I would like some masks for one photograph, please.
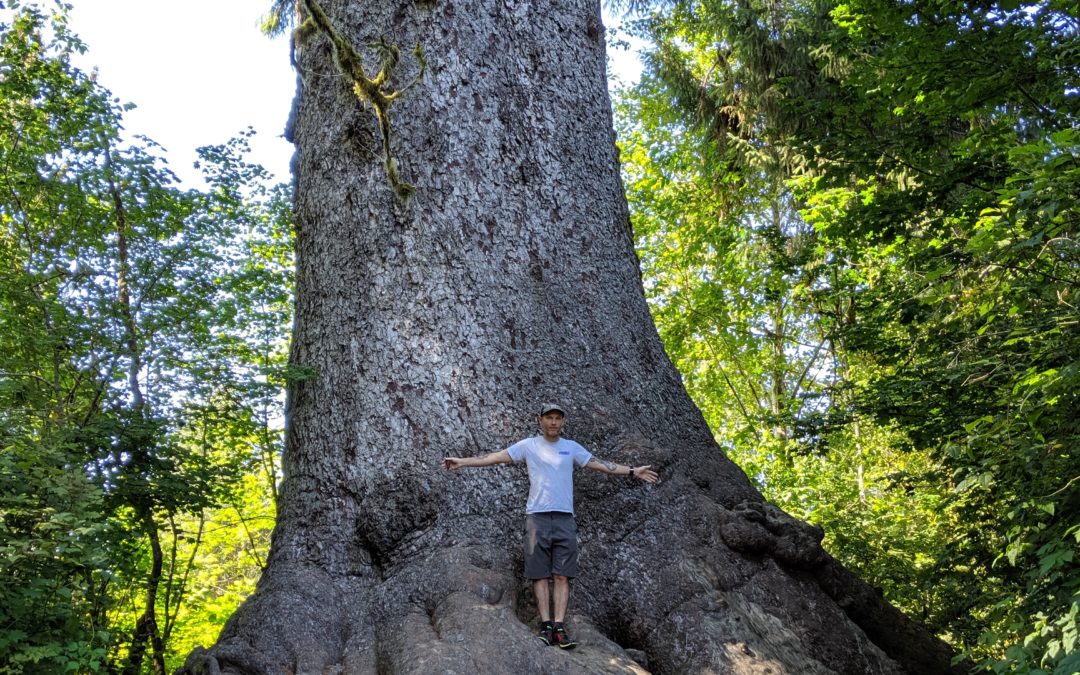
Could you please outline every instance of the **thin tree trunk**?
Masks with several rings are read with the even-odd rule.
[[[771,362],[768,371],[770,380],[769,385],[769,411],[773,421],[773,437],[779,442],[782,461],[790,467],[793,460],[789,443],[792,431],[782,422],[786,410],[788,394],[786,387],[786,380],[789,368],[787,355],[785,351],[786,333],[785,307],[783,298],[778,298],[770,308],[771,320]]]
[[[290,133],[296,145],[297,308],[290,363],[315,375],[292,381],[286,406],[287,431],[278,519],[267,567],[255,593],[230,620],[215,646],[189,656],[187,673],[422,673],[715,672],[882,673],[947,671],[949,652],[821,550],[821,532],[765,504],[741,471],[723,455],[663,350],[645,302],[620,179],[605,76],[604,40],[598,4],[587,0],[390,2],[328,1],[323,4],[332,26],[352,45],[371,45],[382,37],[404,48],[392,86],[402,86],[418,73],[408,49],[419,42],[428,60],[424,80],[389,108],[392,154],[416,193],[407,204],[391,193],[375,116],[338,69],[326,35],[309,31],[296,51],[301,80]],[[438,467],[444,455],[489,453],[533,433],[540,404],[555,399],[570,410],[567,434],[607,460],[655,466],[664,481],[652,488],[588,472],[575,480],[582,572],[574,585],[569,625],[581,644],[572,653],[543,647],[533,635],[536,616],[520,553],[527,477],[516,465],[449,474]]]
[[[790,467],[793,462],[790,442],[792,430],[782,422],[786,410],[789,393],[786,386],[786,382],[790,368],[786,351],[787,341],[787,296],[777,292],[769,308],[771,323],[771,362],[769,370],[770,376],[770,413],[773,418],[773,436],[779,443],[782,462]],[[786,246],[788,239],[784,232],[783,223],[783,210],[778,198],[773,198],[771,205],[771,236],[767,238],[771,249],[770,258],[776,263],[787,255]]]
[[[138,342],[138,331],[130,296],[129,281],[130,266],[127,239],[127,222],[126,211],[120,191],[111,175],[108,182],[110,195],[113,200],[117,242],[117,299],[124,330],[126,353],[129,360],[127,375],[132,410],[138,413],[142,412],[144,404],[139,378],[141,367],[141,357]],[[106,162],[111,171],[111,152],[106,147]]]
[[[142,671],[142,663],[146,653],[147,642],[151,643],[153,668],[155,675],[165,675],[164,647],[156,617],[156,604],[158,588],[162,577],[163,565],[163,552],[161,547],[157,525],[148,509],[139,513],[139,521],[150,543],[152,558],[151,569],[147,578],[144,608],[136,623],[128,658],[124,670],[124,675],[139,675]]]
[[[128,361],[127,375],[132,421],[136,426],[146,421],[146,407],[139,379],[142,363],[136,319],[132,304],[129,283],[130,266],[127,216],[121,192],[111,175],[107,186],[113,201],[117,244],[117,302],[123,326],[125,350]],[[125,675],[140,675],[148,640],[151,644],[154,675],[165,675],[164,646],[156,618],[156,602],[163,569],[163,556],[158,527],[153,515],[151,503],[141,500],[134,507],[151,548],[152,564],[147,580],[144,610],[136,622],[128,658],[124,671]],[[131,450],[133,456],[127,459],[129,466],[140,467],[147,465],[149,452],[141,443]],[[106,162],[110,171],[112,162],[110,151],[106,148]]]

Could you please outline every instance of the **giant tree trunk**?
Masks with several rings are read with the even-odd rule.
[[[389,189],[375,118],[337,71],[326,36],[311,34],[297,51],[301,82],[294,118],[298,282],[292,363],[316,373],[289,386],[283,491],[268,566],[256,592],[231,618],[215,647],[190,656],[189,672],[288,673],[513,673],[552,672],[927,673],[947,671],[949,652],[821,551],[821,533],[766,504],[739,469],[724,457],[664,352],[645,303],[619,175],[606,80],[603,30],[595,0],[381,0],[325,0],[329,20],[356,46],[384,36],[403,47],[397,82],[407,83],[417,72],[407,49],[420,42],[429,61],[425,79],[390,108],[393,153],[416,195],[405,205]],[[438,468],[443,455],[493,452],[533,432],[539,404],[556,399],[570,410],[567,434],[605,459],[657,467],[663,483],[650,488],[586,471],[575,478],[583,573],[572,590],[570,628],[581,644],[573,653],[544,647],[534,638],[535,608],[522,573],[520,546],[528,478],[520,465],[447,473]]]

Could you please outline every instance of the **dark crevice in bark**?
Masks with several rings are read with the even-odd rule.
[[[444,639],[438,623],[437,617],[438,603],[430,598],[426,598],[419,604],[427,617],[430,626],[437,639],[442,640]]]
[[[522,578],[522,581],[516,587],[514,605],[516,618],[523,624],[533,629],[538,628],[539,624],[538,610],[535,601],[530,580]],[[571,589],[571,604],[573,601],[573,592]]]
[[[370,571],[380,581],[384,581],[386,577],[385,571],[388,563],[387,559],[382,553],[380,547],[371,541],[368,529],[362,525],[358,525],[356,534],[352,541],[352,559],[357,560]]]
[[[394,671],[393,672],[392,664],[389,658],[377,645],[376,670],[376,675],[393,675]]]
[[[615,613],[605,612],[603,616],[594,619],[597,629],[608,639],[617,646],[632,660],[647,670],[650,658],[645,640],[636,636],[628,624],[632,617],[627,615],[633,612],[627,607],[628,611]]]

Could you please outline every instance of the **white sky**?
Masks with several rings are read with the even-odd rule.
[[[278,180],[287,181],[292,147],[282,136],[296,85],[285,38],[270,40],[258,31],[259,18],[271,4],[268,0],[74,0],[71,16],[73,29],[89,47],[77,64],[85,70],[98,67],[99,81],[121,100],[138,106],[124,115],[127,133],[148,136],[166,149],[170,167],[187,185],[198,184],[199,173],[192,167],[198,146],[223,143],[250,125],[257,131],[251,158],[275,174]]]
[[[100,82],[122,101],[138,106],[124,115],[127,134],[147,136],[165,148],[171,169],[189,186],[199,185],[199,172],[192,168],[198,146],[222,143],[251,125],[257,132],[250,158],[270,170],[278,180],[288,181],[292,146],[282,137],[295,89],[295,77],[289,62],[288,38],[267,39],[258,29],[259,20],[272,2],[266,0],[73,0],[72,27],[88,46],[88,52],[75,62],[86,71],[97,66]],[[610,53],[613,69],[625,82],[636,78],[638,67],[634,55],[622,50]]]

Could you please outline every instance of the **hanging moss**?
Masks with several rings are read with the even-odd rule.
[[[387,84],[400,60],[400,48],[382,37],[376,42],[369,45],[379,56],[379,69],[374,77],[369,78],[362,56],[343,35],[335,30],[317,0],[301,0],[309,16],[295,31],[294,38],[299,43],[316,31],[323,33],[330,39],[336,64],[341,74],[351,81],[354,94],[363,102],[370,104],[378,122],[382,139],[384,166],[391,186],[397,196],[403,200],[408,200],[415,191],[414,186],[402,180],[397,161],[391,154],[391,124],[388,111],[391,104],[420,81],[426,69],[426,61],[418,43],[412,52],[419,65],[419,72],[412,82],[398,90],[390,89]]]

